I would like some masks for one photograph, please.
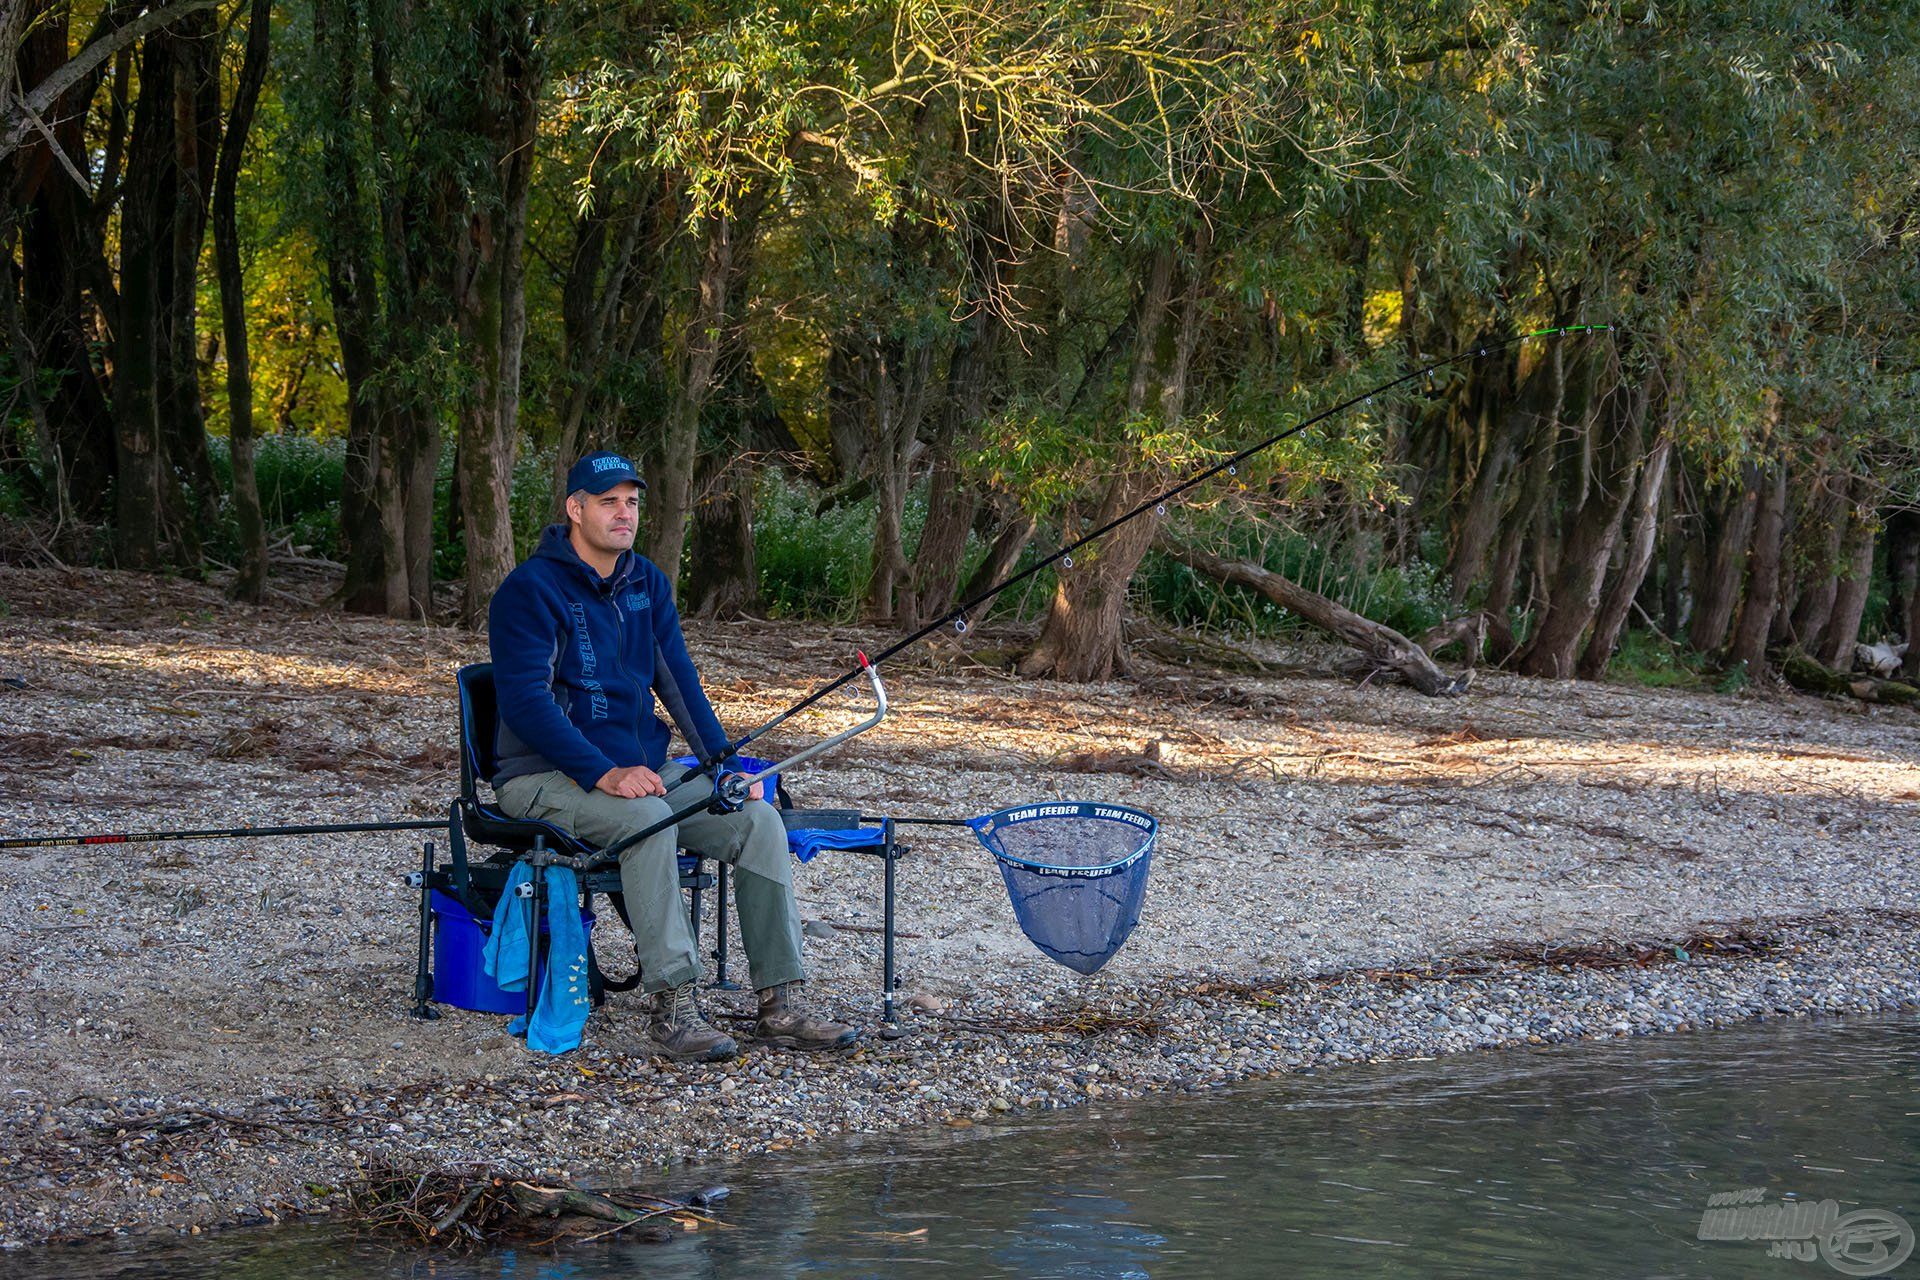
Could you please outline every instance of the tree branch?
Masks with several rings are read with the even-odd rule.
[[[0,158],[13,154],[36,123],[61,97],[116,53],[152,32],[200,10],[217,7],[218,0],[176,0],[89,40],[76,55],[46,76],[28,94],[18,94],[11,85],[0,86],[6,109],[4,117],[0,117]]]
[[[1250,562],[1223,558],[1174,539],[1163,530],[1156,541],[1160,548],[1175,559],[1220,582],[1251,588],[1275,603],[1360,650],[1375,668],[1394,671],[1419,691],[1430,696],[1451,697],[1465,692],[1472,680],[1471,670],[1458,677],[1446,675],[1420,646],[1392,628],[1374,622],[1280,575]]]

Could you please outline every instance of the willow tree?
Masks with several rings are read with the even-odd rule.
[[[348,569],[343,596],[348,608],[399,615],[424,613],[431,605],[434,482],[445,432],[456,442],[457,514],[466,565],[462,617],[478,622],[493,589],[515,562],[508,487],[519,436],[527,212],[544,70],[539,15],[517,0],[450,6],[427,0],[312,0],[311,44],[294,104],[311,151],[307,168],[308,212],[327,261],[330,294],[349,393],[348,464],[342,510]]]

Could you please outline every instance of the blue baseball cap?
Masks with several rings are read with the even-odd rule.
[[[632,462],[622,455],[609,451],[596,451],[583,456],[569,469],[565,492],[569,494],[581,491],[600,495],[620,483],[634,483],[644,490],[647,486]]]

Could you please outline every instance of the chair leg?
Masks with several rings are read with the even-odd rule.
[[[689,925],[697,957],[701,920],[701,889],[696,882],[689,890]]]
[[[711,984],[714,989],[734,991],[741,989],[739,984],[729,980],[728,973],[729,939],[728,921],[729,901],[728,893],[729,867],[724,861],[716,861],[716,942],[713,954],[716,961],[716,980]]]
[[[881,1035],[885,1038],[895,1038],[905,1033],[895,1018],[895,954],[896,854],[894,820],[889,816],[883,820],[882,854],[884,862],[883,919],[883,1001]]]
[[[536,1010],[541,975],[539,969],[541,927],[544,921],[544,868],[539,865],[536,857],[532,880],[532,909],[528,932],[529,938],[529,956],[525,1011],[526,1025],[529,1029]],[[543,842],[537,840],[534,851],[537,855],[544,851]]]
[[[419,1020],[434,1020],[440,1017],[439,1011],[430,1005],[433,992],[429,955],[432,922],[431,901],[434,846],[431,840],[423,843],[420,889],[417,956],[413,1006],[411,1016]]]

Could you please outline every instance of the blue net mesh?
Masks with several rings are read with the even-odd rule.
[[[1122,806],[1071,802],[1052,802],[1005,809],[968,824],[998,861],[1018,923],[1032,942],[1053,959],[1083,974],[1093,974],[1119,950],[1137,924],[1144,897],[1158,823],[1147,813]]]

